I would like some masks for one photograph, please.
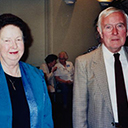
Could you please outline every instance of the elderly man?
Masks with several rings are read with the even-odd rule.
[[[75,72],[73,92],[73,128],[116,128],[114,127],[123,128],[128,128],[128,104],[127,100],[128,94],[128,78],[127,80],[128,72],[128,48],[124,46],[126,40],[127,32],[127,22],[128,18],[126,14],[121,10],[117,9],[113,7],[109,7],[101,12],[98,19],[97,28],[101,38],[102,44],[99,48],[87,54],[80,56],[76,58],[75,67]],[[125,80],[120,80],[121,76],[121,72],[115,70],[118,70],[120,64],[116,64],[116,58],[120,55],[120,59],[118,59],[118,62],[121,61],[124,79]],[[123,94],[127,94],[125,96],[123,99]],[[120,82],[124,81],[120,85]],[[126,110],[123,113],[122,110]],[[120,87],[118,90],[118,85]],[[124,90],[121,92],[122,88]],[[117,65],[117,69],[116,66]]]

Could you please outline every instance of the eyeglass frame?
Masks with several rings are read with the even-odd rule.
[[[111,24],[106,24],[103,29],[107,32],[112,32],[115,26],[117,30],[120,31],[127,29],[126,28],[125,24],[123,23],[118,23],[114,26]]]

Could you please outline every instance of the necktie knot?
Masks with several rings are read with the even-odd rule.
[[[119,58],[120,54],[118,53],[116,53],[114,54],[115,60],[119,60]]]

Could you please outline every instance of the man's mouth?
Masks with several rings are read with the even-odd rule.
[[[119,41],[119,39],[111,39],[111,41]]]

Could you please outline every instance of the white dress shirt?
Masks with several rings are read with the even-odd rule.
[[[55,76],[59,76],[61,79],[65,80],[69,80],[73,81],[74,73],[74,67],[72,62],[68,61],[66,61],[66,66],[65,67],[59,62],[55,65],[57,68],[57,69],[54,73]]]
[[[115,122],[118,122],[118,116],[116,96],[115,78],[115,74],[114,63],[115,60],[112,52],[111,52],[106,48],[104,44],[102,46],[103,51],[103,55],[106,69],[107,76],[109,88],[110,95],[112,106],[114,116]],[[120,59],[122,66],[124,77],[125,84],[126,88],[127,98],[128,96],[128,61],[125,54],[123,46],[120,51],[117,53],[120,53]]]

